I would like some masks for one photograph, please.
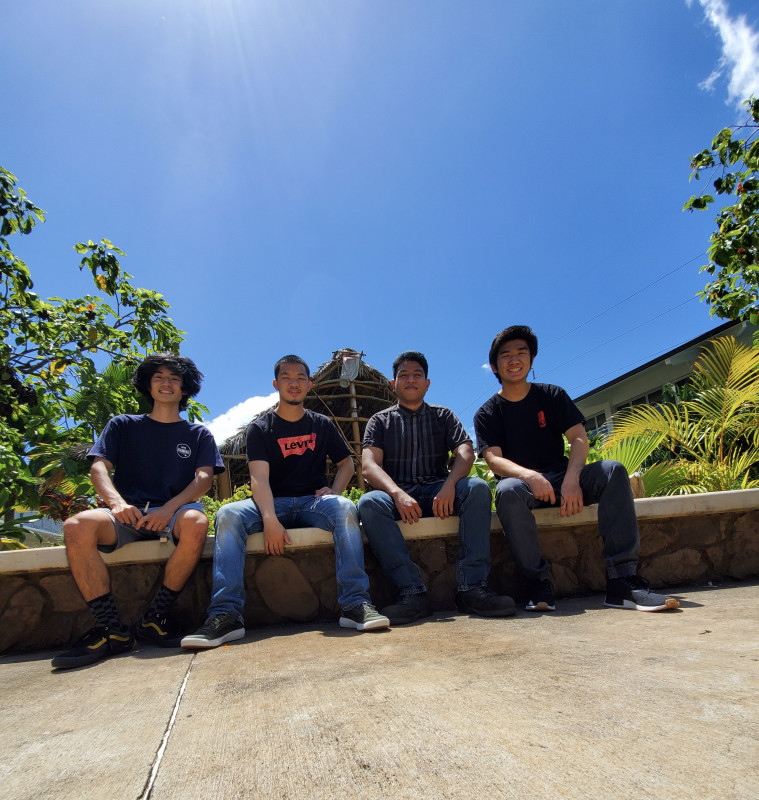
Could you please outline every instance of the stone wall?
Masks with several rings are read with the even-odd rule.
[[[759,489],[684,497],[635,500],[642,543],[639,572],[656,586],[759,577]],[[0,553],[0,653],[61,647],[72,641],[93,623],[69,572],[63,547]],[[284,558],[264,555],[261,533],[250,537],[245,569],[246,602],[245,619],[247,626],[336,619],[338,612],[333,551],[330,534],[310,528],[290,531],[292,544]],[[552,580],[558,596],[585,595],[603,592],[605,580],[595,506],[564,520],[555,508],[537,512],[540,540],[546,558],[552,563]],[[420,566],[435,609],[453,610],[457,551],[456,518],[442,521],[427,518],[412,526],[403,526],[413,560]],[[136,622],[160,584],[163,564],[174,546],[167,541],[131,544],[108,557],[114,595],[125,621]],[[189,630],[203,622],[210,594],[213,541],[210,537],[200,563],[174,608]],[[517,572],[494,514],[491,543],[492,565],[490,583],[493,589],[523,600],[527,586]],[[366,562],[374,601],[379,607],[393,600],[393,590],[367,547]]]

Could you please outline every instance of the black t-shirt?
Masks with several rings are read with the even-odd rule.
[[[586,422],[582,414],[562,388],[548,384],[532,383],[526,398],[515,402],[506,400],[498,394],[490,398],[477,412],[474,419],[478,450],[480,455],[489,447],[500,447],[503,457],[523,467],[543,473],[564,469],[567,462],[564,452],[563,433],[576,424]]]
[[[304,417],[295,422],[285,421],[273,411],[267,412],[251,422],[247,432],[247,461],[266,461],[269,465],[269,484],[274,497],[296,497],[312,495],[326,484],[326,460],[328,456],[335,465],[353,453],[332,421],[323,415],[305,409]]]
[[[104,458],[114,465],[113,483],[120,495],[129,503],[141,509],[148,503],[154,507],[161,506],[184,490],[193,480],[197,469],[201,467],[213,467],[214,475],[225,471],[224,465],[211,432],[203,425],[182,420],[171,423],[158,422],[145,415],[119,415],[109,421],[88,455],[91,459],[97,456]]]

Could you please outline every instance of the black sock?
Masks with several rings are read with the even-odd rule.
[[[122,623],[118,614],[113,596],[110,592],[88,601],[87,604],[96,620],[98,624],[110,627],[122,627]]]
[[[175,601],[180,593],[169,588],[163,583],[151,604],[146,616],[163,616]]]

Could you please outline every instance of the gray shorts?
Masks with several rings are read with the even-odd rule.
[[[111,553],[129,543],[137,541],[151,541],[168,538],[171,533],[175,545],[178,541],[173,534],[173,530],[178,514],[186,509],[194,509],[203,512],[203,508],[200,503],[194,502],[182,506],[175,512],[166,528],[161,531],[155,531],[135,528],[130,525],[123,524],[116,519],[109,509],[105,508],[99,509],[107,513],[114,525],[117,538],[116,544],[110,545],[98,545],[98,550],[105,553]],[[153,511],[161,506],[149,509]]]

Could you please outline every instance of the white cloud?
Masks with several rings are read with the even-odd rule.
[[[759,33],[753,30],[743,14],[736,18],[730,17],[726,0],[699,0],[707,20],[717,32],[722,42],[722,53],[718,65],[708,78],[699,85],[710,92],[718,81],[727,71],[728,75],[728,103],[734,104],[741,111],[743,107],[742,103],[752,95],[759,96]]]
[[[273,392],[269,395],[251,397],[233,407],[205,424],[211,431],[217,444],[220,444],[238,431],[240,427],[248,423],[257,414],[275,404],[278,398],[278,392]]]
[[[491,367],[489,363],[484,363],[481,368],[486,371],[491,371]]]

